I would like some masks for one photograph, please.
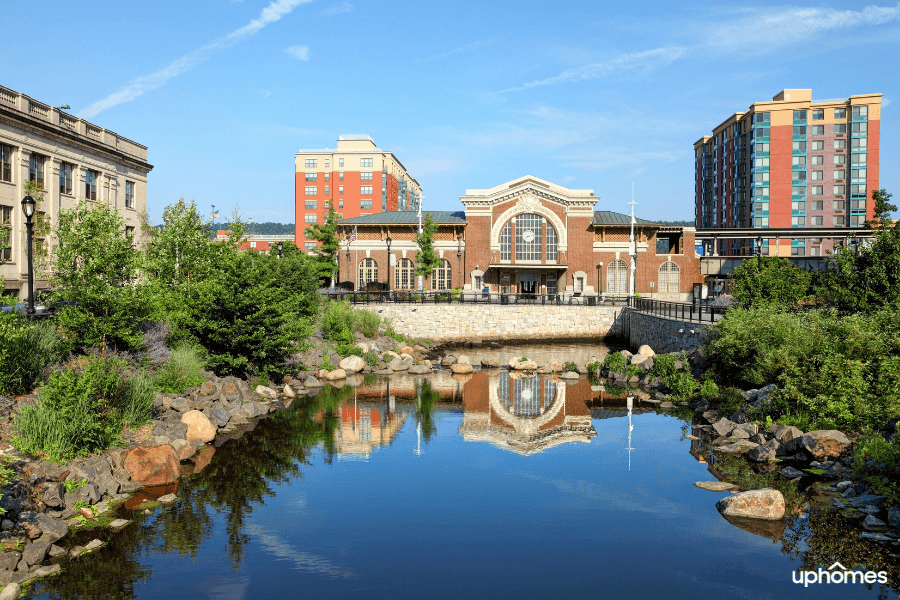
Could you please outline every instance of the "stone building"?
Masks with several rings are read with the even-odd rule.
[[[428,211],[439,227],[434,242],[443,264],[423,287],[427,290],[455,289],[520,294],[545,294],[566,296],[625,295],[629,294],[631,216],[604,210],[596,210],[599,199],[591,189],[571,190],[530,175],[487,189],[470,189],[460,198],[464,212]],[[358,287],[370,281],[387,282],[387,239],[391,238],[391,289],[418,289],[412,274],[418,248],[415,241],[419,218],[416,212],[400,211],[340,220],[338,230],[351,254],[344,254],[340,279],[353,281]],[[689,300],[693,284],[702,282],[694,246],[694,228],[666,226],[638,218],[634,227],[636,254],[635,293],[667,300]]]
[[[6,281],[5,293],[23,298],[27,295],[27,258],[25,218],[21,206],[26,181],[36,181],[44,186],[43,200],[36,209],[49,217],[52,228],[57,225],[60,211],[72,207],[81,199],[94,203],[102,203],[121,212],[125,225],[124,234],[134,235],[141,242],[141,219],[146,210],[147,176],[152,167],[147,161],[147,147],[9,89],[0,86],[0,222],[11,227],[7,248],[0,250],[0,274]],[[36,239],[36,252],[47,254],[52,240]],[[35,288],[46,287],[47,282],[39,280],[36,273]]]

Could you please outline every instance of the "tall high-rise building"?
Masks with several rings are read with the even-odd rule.
[[[881,94],[854,95],[844,99],[812,100],[812,89],[784,89],[770,101],[753,103],[747,112],[735,113],[713,129],[713,135],[703,137],[695,143],[695,216],[697,228],[860,227],[873,216],[872,190],[878,190]],[[821,255],[831,248],[831,241],[819,238],[780,241],[782,249],[767,248],[770,240],[765,241],[764,254],[788,256]],[[716,251],[722,255],[752,254],[752,244],[747,241],[721,240]]]
[[[297,245],[308,250],[315,250],[316,242],[305,237],[304,230],[314,223],[323,223],[330,201],[342,219],[380,212],[418,210],[422,197],[421,188],[394,154],[380,149],[368,135],[340,135],[335,149],[299,150],[295,157],[295,230]]]

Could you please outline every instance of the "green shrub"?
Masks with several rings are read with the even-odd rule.
[[[77,454],[104,450],[117,444],[122,426],[138,426],[148,421],[152,415],[152,407],[155,397],[152,380],[146,373],[140,372],[129,378],[126,362],[114,357],[92,356],[78,359],[64,369],[53,372],[41,392],[39,406],[25,406],[13,422],[16,433],[12,441],[19,450],[34,455],[45,455],[55,460],[64,460]]]
[[[372,366],[376,366],[380,363],[378,356],[375,352],[371,351],[366,351],[362,356],[365,360],[367,365]]]
[[[87,478],[80,479],[82,480],[73,479],[64,481],[64,488],[67,493],[72,492],[82,487],[87,483]]]
[[[669,354],[663,354],[654,356],[654,364],[650,372],[652,376],[664,379],[672,375],[677,371],[676,366],[676,356]]]
[[[358,356],[362,357],[364,355],[364,351],[359,346],[342,343],[337,345],[336,351],[341,357],[354,356]]]
[[[183,393],[187,388],[199,385],[205,381],[203,374],[204,363],[199,353],[195,347],[185,342],[181,342],[171,351],[168,362],[157,370],[155,380],[156,388],[163,393],[172,394]]]
[[[328,356],[324,356],[321,368],[330,371],[334,371],[337,367],[333,364]]]
[[[378,315],[370,311],[364,310],[354,310],[349,302],[342,302],[328,301],[324,306],[322,317],[322,328],[324,339],[340,343],[351,344],[355,342],[354,333],[358,332],[369,338],[374,338],[378,336],[382,321]]]
[[[43,371],[47,366],[60,360],[64,354],[64,345],[59,335],[48,321],[30,322],[17,314],[1,314],[0,319],[0,392],[15,395],[28,393],[38,385],[42,378]]]
[[[601,367],[602,367],[602,362],[596,361],[587,365],[587,369],[590,375],[594,376],[598,375]]]
[[[366,310],[355,310],[353,322],[354,330],[358,331],[368,338],[376,338],[378,335],[382,320],[378,315],[373,312]]]
[[[575,363],[570,361],[564,363],[564,371],[571,372],[577,372],[577,367]]]
[[[665,386],[676,396],[683,399],[688,399],[692,397],[698,385],[697,381],[690,373],[683,371],[677,371],[665,379]]]
[[[700,396],[705,399],[713,401],[719,397],[719,388],[712,379],[707,378],[702,381],[700,388]]]
[[[646,371],[638,365],[627,364],[625,369],[625,373],[628,378],[635,377],[642,377]]]
[[[879,433],[869,431],[857,439],[854,455],[854,463],[853,468],[854,476],[868,484],[877,494],[887,496],[890,500],[890,504],[900,504],[900,433],[894,432],[890,443]]]
[[[733,295],[739,306],[746,308],[768,304],[785,307],[789,307],[808,296],[811,278],[809,273],[798,268],[785,258],[779,257],[747,258],[734,270],[732,288]]]
[[[717,397],[713,398],[712,403],[713,407],[723,416],[729,416],[740,410],[743,404],[744,399],[740,389],[733,388],[720,388]]]
[[[528,360],[528,358],[524,356],[519,358],[518,362],[527,362]]]
[[[624,373],[626,368],[627,362],[625,357],[620,352],[615,352],[606,356],[603,364],[608,371],[616,373]]]

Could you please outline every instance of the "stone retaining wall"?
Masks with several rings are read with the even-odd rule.
[[[417,339],[426,339],[438,342],[557,340],[564,339],[594,339],[608,337],[625,337],[625,330],[621,319],[622,307],[461,304],[393,304],[361,306],[357,308],[374,311],[381,317],[389,320],[396,332]]]
[[[641,313],[630,309],[626,309],[629,345],[636,348],[644,344],[648,345],[658,353],[685,351],[690,351],[703,343],[703,332],[710,324],[685,321]]]

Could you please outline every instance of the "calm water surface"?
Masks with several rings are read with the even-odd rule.
[[[816,585],[806,589],[792,582],[791,571],[808,566],[813,554],[831,559],[842,538],[856,538],[834,522],[791,521],[785,531],[748,532],[725,521],[713,506],[719,495],[694,488],[694,481],[713,479],[694,443],[682,437],[691,431],[683,421],[637,406],[630,417],[624,403],[583,380],[571,386],[548,378],[516,379],[495,371],[463,377],[440,373],[425,387],[410,377],[368,381],[360,388],[330,389],[258,424],[251,433],[221,445],[202,470],[182,481],[176,504],[150,512],[120,510],[132,523],[123,533],[105,536],[108,546],[65,566],[62,576],[38,584],[34,598],[440,598],[877,598],[879,590],[856,585]],[[85,534],[68,542],[84,543],[97,535]]]

